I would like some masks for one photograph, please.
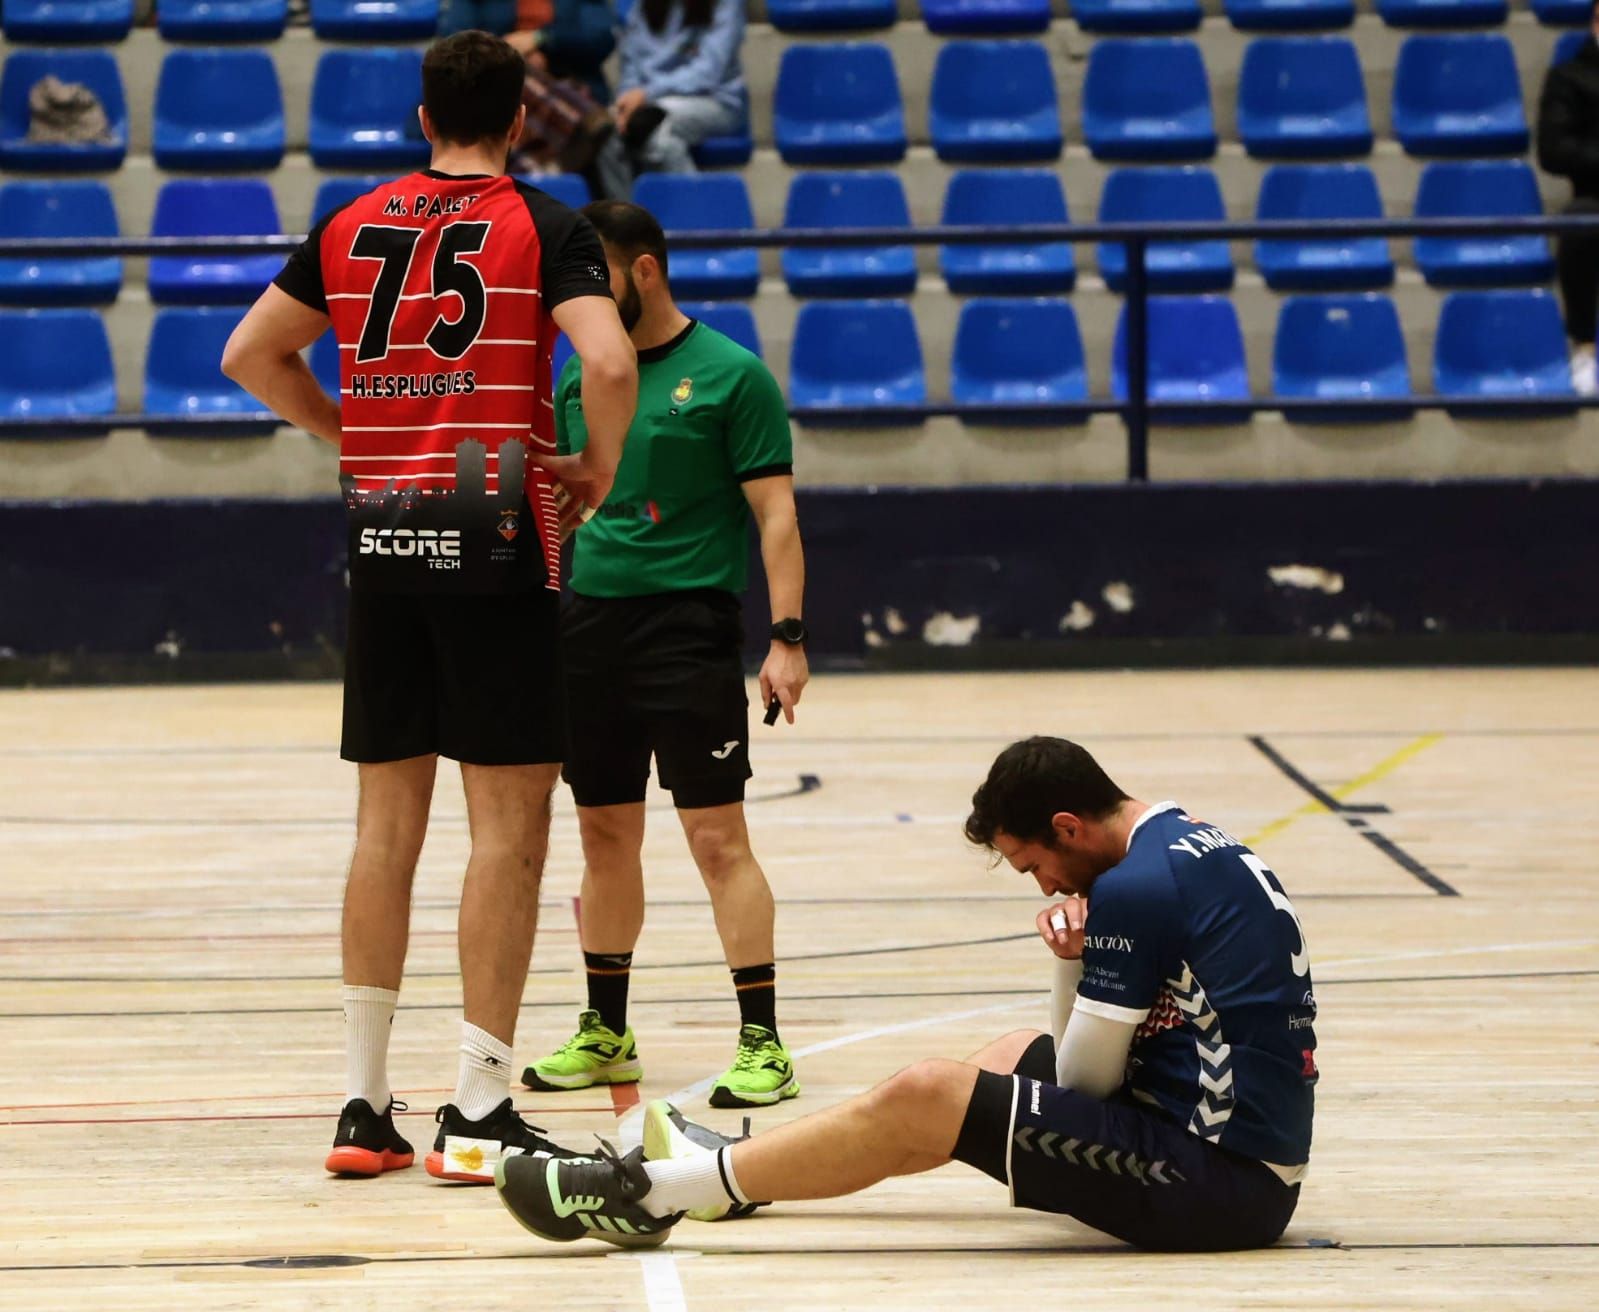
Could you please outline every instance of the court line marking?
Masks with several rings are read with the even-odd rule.
[[[644,1254],[617,1254],[611,1255],[637,1261],[642,1275],[645,1299],[650,1312],[686,1312],[687,1302],[675,1256],[671,1252],[658,1251]]]
[[[221,1115],[184,1115],[83,1118],[25,1118],[0,1121],[0,1127],[148,1124],[207,1122],[229,1123],[236,1122],[298,1120],[337,1120],[328,1111],[284,1113],[241,1113]],[[516,1109],[519,1114],[543,1117],[558,1114],[576,1113],[595,1114],[610,1111],[610,1107],[587,1106],[551,1107],[537,1106]],[[425,1110],[394,1112],[397,1117],[433,1117],[436,1113]],[[242,1095],[239,1101],[247,1101]]]
[[[1362,774],[1338,787],[1325,791],[1336,802],[1342,802],[1360,790],[1385,777],[1417,755],[1442,739],[1442,734],[1435,733],[1419,736]],[[1326,813],[1331,809],[1319,801],[1312,799],[1290,813],[1268,824],[1244,840],[1247,846],[1255,847],[1282,832],[1302,818],[1312,815]],[[1265,743],[1264,737],[1257,735],[1246,738],[1253,744]]]
[[[1599,947],[1599,939],[1590,938],[1536,942],[1503,943],[1475,946],[1417,950],[1354,958],[1337,958],[1319,963],[1316,968],[1340,968],[1444,957],[1482,955],[1512,952],[1581,949]]]

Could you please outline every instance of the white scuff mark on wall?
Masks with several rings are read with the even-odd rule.
[[[1061,632],[1080,632],[1089,628],[1095,623],[1095,612],[1081,600],[1074,600],[1068,612],[1060,619],[1058,627]]]
[[[899,636],[908,631],[908,625],[899,611],[893,607],[885,608],[884,617],[884,626],[890,635]]]
[[[1344,622],[1336,622],[1327,629],[1325,636],[1332,641],[1349,641],[1351,637],[1351,630]]]
[[[935,646],[965,646],[970,644],[980,629],[981,621],[978,615],[957,616],[949,612],[937,612],[931,616],[923,626],[922,637],[925,643]]]
[[[1437,631],[1440,627],[1440,622],[1434,617],[1429,616],[1424,618],[1423,624],[1425,629],[1430,632]]]
[[[172,659],[176,659],[182,654],[183,641],[175,631],[169,630],[162,641],[155,644],[154,650],[155,654]]]
[[[865,632],[864,637],[865,645],[869,648],[880,648],[886,645],[886,640],[882,634],[873,629],[868,628]]]
[[[1344,590],[1344,578],[1341,573],[1321,567],[1302,564],[1290,564],[1267,568],[1268,576],[1273,583],[1281,587],[1320,591],[1328,595],[1337,595]]]
[[[1135,608],[1135,595],[1131,586],[1124,581],[1114,581],[1105,585],[1101,592],[1102,599],[1110,609],[1118,614],[1127,614]]]

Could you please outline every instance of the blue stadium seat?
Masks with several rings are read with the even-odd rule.
[[[281,162],[285,147],[284,107],[273,58],[262,49],[174,49],[164,59],[156,91],[152,149],[159,168],[183,170],[271,170]]]
[[[1572,393],[1567,343],[1557,301],[1543,290],[1457,291],[1444,298],[1434,346],[1434,391],[1447,396],[1568,398]],[[1506,412],[1504,418],[1525,418],[1524,412]]]
[[[705,138],[692,148],[692,154],[698,166],[705,169],[716,168],[741,167],[749,162],[753,155],[754,145],[752,134],[747,123],[734,133]]]
[[[86,309],[0,310],[0,338],[7,346],[0,354],[0,429],[7,419],[42,417],[69,420],[110,415],[117,411],[117,394],[109,340],[100,314]],[[57,428],[27,434],[43,437],[105,432],[105,426],[72,424],[67,435]]]
[[[1238,87],[1237,128],[1246,150],[1252,156],[1307,159],[1369,154],[1374,143],[1364,80],[1354,43],[1343,37],[1271,37],[1252,40],[1245,53]]]
[[[220,372],[220,361],[227,339],[245,313],[244,307],[210,307],[202,308],[167,308],[157,311],[148,344],[144,374],[144,412],[153,416],[241,416],[240,421],[225,431],[238,434],[269,433],[278,426],[275,420],[242,419],[264,413],[259,402]],[[191,435],[197,430],[154,424],[149,431],[156,436]]]
[[[339,352],[336,337],[330,327],[312,346],[309,363],[313,374],[326,392],[336,399],[340,397],[341,387]]]
[[[848,164],[894,162],[903,158],[907,145],[903,106],[897,74],[887,47],[873,43],[788,45],[782,53],[774,97],[774,135],[780,156],[789,164]]]
[[[1319,239],[1261,240],[1255,244],[1255,261],[1268,286],[1277,291],[1362,290],[1391,286],[1396,273],[1386,238],[1373,236]],[[1383,218],[1382,204],[1375,177],[1369,167],[1355,164],[1275,165],[1263,177],[1256,210],[1257,220],[1306,220]]]
[[[1277,324],[1273,360],[1273,391],[1282,398],[1296,399],[1408,398],[1413,390],[1399,317],[1391,299],[1380,294],[1288,298],[1281,305]],[[1383,422],[1406,419],[1414,412],[1410,405],[1402,404],[1363,412],[1313,411],[1295,413],[1294,421],[1317,423]]]
[[[634,190],[634,202],[653,213],[667,233],[754,228],[754,220],[748,192],[742,176],[731,174],[682,174],[646,173],[637,180]],[[755,248],[673,249],[669,262],[671,284],[675,292],[689,298],[753,297],[760,280],[759,255]]]
[[[1091,49],[1082,98],[1083,132],[1093,155],[1098,159],[1140,161],[1205,159],[1215,155],[1216,137],[1208,77],[1199,48],[1193,41],[1169,38],[1111,39],[1097,41]]]
[[[1178,166],[1116,169],[1109,174],[1102,190],[1098,217],[1100,222],[1222,222],[1227,215],[1216,175],[1206,166]],[[1152,242],[1147,248],[1146,267],[1152,289],[1159,291],[1224,291],[1233,285],[1234,269],[1228,243],[1223,240]],[[1102,277],[1111,289],[1121,293],[1127,286],[1126,248],[1119,242],[1104,242],[1098,246],[1098,262]]]
[[[1587,27],[1590,21],[1591,5],[1585,0],[1531,0],[1531,9],[1540,24],[1559,27]],[[1587,32],[1580,34],[1585,37]]]
[[[1200,25],[1202,10],[1199,0],[1072,0],[1071,15],[1084,31],[1099,33],[1176,33],[1192,31]]]
[[[1242,31],[1309,31],[1347,28],[1353,24],[1355,15],[1355,0],[1222,0],[1226,16],[1233,27]]]
[[[790,400],[796,407],[831,407],[846,411],[888,405],[922,404],[927,399],[922,355],[914,319],[908,306],[902,301],[815,301],[802,304],[796,318],[790,365]]]
[[[680,302],[679,307],[683,313],[705,324],[758,356],[763,355],[762,344],[751,307],[744,303]]]
[[[929,112],[930,136],[938,158],[952,162],[1007,162],[1057,159],[1063,146],[1060,113],[1049,57],[1042,43],[1027,41],[952,41],[940,47],[931,84]]]
[[[106,50],[28,50],[9,53],[0,76],[0,168],[22,171],[77,172],[119,169],[127,152],[128,118],[123,86],[116,59]],[[37,143],[27,140],[30,125],[29,92],[45,76],[54,76],[64,83],[84,83],[100,101],[109,123],[105,141],[76,144]]]
[[[565,333],[558,333],[552,354],[552,385],[558,382],[567,363],[574,353],[570,340]]]
[[[1411,35],[1401,45],[1393,88],[1393,128],[1405,151],[1413,155],[1462,156],[1521,153],[1527,149],[1529,136],[1518,72],[1509,40],[1497,34]]]
[[[975,299],[963,305],[956,332],[951,365],[951,397],[960,404],[1000,404],[1022,402],[1077,402],[1089,399],[1083,349],[1075,313],[1068,301],[1056,299]]]
[[[884,226],[909,227],[910,217],[904,189],[898,174],[883,171],[798,172],[790,184],[783,222],[785,228],[826,229]],[[876,247],[790,248],[782,251],[782,270],[790,292],[796,296],[889,296],[913,293],[917,284],[916,252],[908,244]]]
[[[1414,244],[1414,260],[1428,284],[1438,287],[1506,286],[1544,283],[1554,275],[1555,263],[1548,239],[1542,235],[1488,234],[1470,237],[1416,237]],[[1543,211],[1537,181],[1529,165],[1523,160],[1490,160],[1482,161],[1437,161],[1426,164],[1419,182],[1415,206],[1417,217],[1489,217],[1541,215]]]
[[[311,158],[318,167],[364,169],[425,165],[430,156],[429,146],[420,133],[416,112],[422,52],[409,48],[326,50],[317,63],[311,94],[309,144]]]
[[[767,21],[779,31],[834,32],[891,27],[897,20],[897,0],[766,0]]]
[[[1030,244],[944,245],[940,251],[940,265],[946,284],[951,292],[1021,295],[1071,291],[1075,284],[1074,248],[1068,241]],[[1052,170],[960,170],[951,177],[944,198],[941,223],[947,225],[1065,224],[1069,218],[1060,176]]]
[[[113,238],[119,235],[119,226],[110,190],[98,181],[22,181],[0,186],[0,239],[37,238]],[[30,258],[0,259],[0,305],[72,306],[112,302],[118,297],[123,275],[122,261],[115,257],[48,259]]]
[[[590,202],[593,197],[588,181],[580,174],[559,173],[533,176],[523,175],[521,179],[572,208],[580,208]]]
[[[1250,397],[1243,340],[1236,312],[1230,300],[1220,296],[1154,296],[1148,302],[1148,399],[1165,402],[1240,400]],[[1126,307],[1119,316],[1113,347],[1112,392],[1117,400],[1127,399]],[[1179,412],[1161,417],[1164,422],[1239,422],[1247,418],[1247,411],[1222,410]]]
[[[310,0],[310,19],[315,34],[322,39],[380,41],[420,39],[430,37],[436,32],[439,18],[439,0]]]
[[[153,237],[243,236],[276,235],[281,231],[272,189],[264,180],[181,179],[167,182],[158,194],[152,224]],[[186,255],[153,257],[150,262],[148,284],[152,302],[165,305],[227,305],[252,303],[283,266],[282,254],[259,255]]]
[[[1376,8],[1384,23],[1391,27],[1404,28],[1450,28],[1504,25],[1508,15],[1508,0],[1377,0]]]
[[[312,223],[318,222],[328,214],[391,180],[388,176],[379,175],[329,177],[322,181],[316,192],[311,213]]]
[[[7,0],[4,9],[3,32],[9,42],[105,43],[122,41],[128,34],[133,24],[133,0]]]
[[[242,42],[273,41],[282,35],[287,21],[288,0],[161,0],[157,12],[158,28],[163,39],[174,41]]]
[[[1567,62],[1577,54],[1590,35],[1588,30],[1564,32],[1558,37],[1551,55],[1551,66]]]
[[[1049,0],[919,0],[924,23],[930,32],[942,35],[1000,35],[1044,32],[1049,28],[1052,17]]]

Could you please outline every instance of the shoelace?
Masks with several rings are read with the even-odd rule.
[[[738,1049],[733,1068],[739,1071],[748,1071],[758,1069],[762,1058],[763,1049],[771,1040],[765,1031],[750,1026],[740,1030]]]
[[[593,1032],[603,1027],[603,1022],[596,1014],[591,1021],[586,1013],[580,1022],[578,1031],[565,1042],[558,1051],[564,1054],[575,1050],[582,1046]]]
[[[405,1112],[409,1110],[408,1103],[398,1100],[392,1099],[386,1108],[385,1115],[391,1115],[397,1112]]]

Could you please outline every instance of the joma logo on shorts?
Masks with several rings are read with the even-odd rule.
[[[1132,952],[1134,939],[1124,936],[1099,936],[1085,935],[1084,944],[1086,948],[1103,951],[1113,951]]]
[[[358,551],[360,555],[430,558],[428,564],[431,569],[460,569],[461,535],[459,530],[404,529],[383,529],[365,528],[361,531]]]

